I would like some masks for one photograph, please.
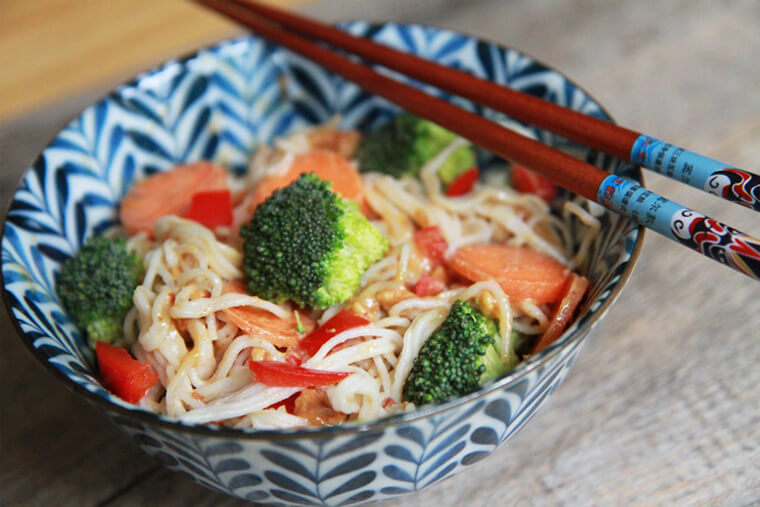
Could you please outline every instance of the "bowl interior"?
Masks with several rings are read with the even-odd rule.
[[[136,78],[85,110],[51,141],[22,179],[8,211],[2,235],[2,273],[5,302],[21,337],[37,358],[68,384],[91,400],[123,414],[162,424],[181,425],[124,403],[101,387],[94,373],[93,354],[58,302],[54,287],[56,274],[62,262],[76,251],[85,240],[117,223],[119,202],[135,178],[166,169],[178,163],[202,159],[213,160],[236,172],[243,172],[255,148],[296,129],[325,122],[339,114],[341,126],[364,130],[383,122],[398,112],[398,107],[327,72],[314,63],[254,37],[242,37],[202,51],[187,58],[169,62]],[[352,32],[532,94],[600,118],[609,119],[607,114],[586,92],[554,70],[517,51],[446,30],[421,26],[351,22],[342,27]],[[574,339],[596,323],[620,291],[632,269],[642,240],[641,228],[606,211],[601,218],[602,226],[582,271],[594,285],[578,320],[553,347],[522,364],[515,372],[492,387],[500,387]],[[549,132],[533,129],[536,136],[546,144],[573,148],[576,155],[611,172],[641,180],[639,168],[588,149],[573,146]],[[414,82],[427,91],[496,121],[505,116]],[[395,419],[425,415],[425,409]],[[230,431],[201,427],[197,431]]]

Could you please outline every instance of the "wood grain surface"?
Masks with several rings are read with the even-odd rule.
[[[145,68],[208,43],[240,32],[239,28],[225,19],[182,0],[0,0],[0,122],[56,100],[62,100],[85,87],[90,87],[108,80],[118,82]],[[274,5],[289,6],[300,4],[304,0],[264,0]]]
[[[760,284],[648,232],[639,264],[624,293],[592,334],[565,382],[525,429],[491,457],[453,479],[388,506],[531,505],[759,505],[760,501]],[[519,48],[568,74],[598,98],[616,119],[630,127],[736,165],[758,170],[760,163],[760,4],[755,0],[608,1],[604,0],[473,0],[467,1],[321,0],[305,8],[326,21],[361,17],[421,22],[454,28]],[[237,501],[207,490],[151,461],[98,411],[76,397],[40,367],[22,347],[4,313],[0,317],[0,456],[0,505],[238,505]],[[4,209],[18,178],[38,151],[67,120],[104,90],[91,88],[72,99],[0,127],[0,200]],[[760,233],[759,215],[648,173],[649,188],[756,235]]]

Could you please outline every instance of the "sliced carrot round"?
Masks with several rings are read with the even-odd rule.
[[[278,347],[287,347],[297,344],[300,338],[315,328],[315,321],[304,312],[300,312],[297,319],[294,312],[287,318],[281,318],[264,309],[250,306],[241,306],[222,310],[224,315],[233,323],[246,333],[252,336],[260,337]],[[241,284],[230,284],[225,287],[225,292],[246,292]],[[299,320],[303,329],[304,333],[299,333],[298,328]]]
[[[350,162],[335,152],[322,149],[316,149],[296,156],[288,169],[282,173],[271,175],[263,178],[254,191],[249,208],[251,212],[261,203],[269,197],[276,189],[286,187],[304,173],[313,173],[324,180],[332,183],[332,190],[342,197],[353,200],[364,209],[364,186],[360,174]]]
[[[531,300],[537,304],[551,303],[559,299],[569,274],[568,268],[548,255],[527,248],[502,244],[471,244],[458,249],[450,260],[450,267],[461,276],[473,282],[494,280],[499,284],[511,301]]]
[[[132,187],[121,202],[120,217],[122,223],[130,235],[143,231],[152,236],[155,223],[160,218],[170,215],[184,216],[189,210],[192,195],[199,191],[221,190],[227,188],[227,171],[222,167],[207,161],[200,161],[194,163],[177,166],[165,172],[153,174]]]

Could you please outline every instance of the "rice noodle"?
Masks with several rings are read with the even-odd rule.
[[[444,194],[436,171],[448,156],[467,142],[459,137],[422,168],[419,180],[376,174],[363,175],[366,200],[375,215],[374,223],[392,241],[389,253],[365,272],[360,289],[351,301],[313,316],[320,325],[349,304],[366,311],[372,323],[343,331],[330,338],[302,367],[352,373],[336,384],[323,389],[331,409],[352,419],[369,420],[409,408],[402,398],[403,385],[425,340],[442,323],[454,301],[487,299],[493,303],[491,316],[499,321],[499,348],[507,362],[514,365],[512,331],[539,335],[549,324],[548,308],[525,301],[510,301],[497,282],[479,282],[466,287],[454,284],[434,297],[418,297],[411,289],[422,274],[433,268],[422,260],[412,238],[416,228],[437,225],[448,243],[446,259],[461,247],[472,243],[499,242],[528,246],[571,266],[581,265],[600,227],[595,208],[584,208],[582,202],[568,202],[564,209],[566,219],[573,215],[585,228],[577,247],[571,242],[575,233],[538,198],[517,193],[493,175],[464,196],[452,198]],[[256,382],[248,363],[252,358],[285,361],[287,351],[236,326],[223,312],[228,308],[247,307],[263,310],[275,318],[291,319],[291,309],[250,295],[224,291],[226,284],[243,281],[241,250],[196,222],[172,216],[158,220],[152,240],[142,233],[129,239],[128,248],[142,259],[146,269],[144,281],[134,292],[134,306],[124,322],[124,332],[137,359],[150,362],[161,383],[144,397],[140,406],[191,423],[215,423],[240,428],[289,428],[309,425],[309,420],[273,406],[302,390],[295,387],[270,387]],[[274,149],[264,148],[252,161],[248,175],[234,183],[234,189],[249,190],[265,177],[286,170],[295,155],[309,150],[308,137],[301,134],[278,140]],[[380,295],[396,295],[385,307]],[[235,211],[236,216],[244,216],[244,202]]]

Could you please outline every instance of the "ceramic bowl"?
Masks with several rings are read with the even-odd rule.
[[[116,223],[118,203],[134,179],[184,161],[212,159],[235,171],[243,171],[255,148],[293,130],[341,115],[342,126],[368,129],[398,112],[398,108],[321,69],[318,65],[254,37],[242,37],[165,64],[134,79],[84,111],[52,140],[23,178],[10,205],[2,234],[2,274],[5,303],[20,337],[37,359],[63,382],[119,424],[145,452],[173,470],[184,472],[201,484],[216,491],[265,504],[351,504],[388,499],[429,487],[484,459],[526,424],[565,376],[589,331],[598,323],[627,281],[639,252],[643,234],[637,226],[608,212],[601,217],[602,227],[582,271],[594,286],[576,321],[555,344],[519,366],[510,375],[464,398],[371,422],[334,427],[286,431],[246,431],[183,424],[127,405],[102,387],[95,373],[93,354],[60,305],[54,290],[55,275],[62,262],[88,238]],[[566,77],[516,50],[451,31],[421,26],[353,22],[342,25],[347,30],[601,118],[609,117],[596,101]],[[611,157],[580,149],[580,156],[605,169],[640,181],[640,169]],[[497,121],[502,116],[464,101],[444,97]],[[537,129],[534,134],[547,145],[566,146],[566,142]]]

